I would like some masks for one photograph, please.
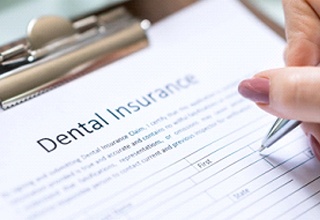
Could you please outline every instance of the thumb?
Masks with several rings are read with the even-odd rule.
[[[239,92],[245,97],[257,103],[258,106],[264,110],[278,117],[298,120],[306,122],[315,122],[320,123],[320,68],[316,67],[288,67],[286,68],[270,70],[259,73],[252,78],[242,81],[239,85]]]

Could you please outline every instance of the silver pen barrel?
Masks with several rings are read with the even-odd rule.
[[[283,119],[282,118],[278,118],[275,122],[263,141],[262,142],[261,148],[259,150],[260,152],[274,144],[277,141],[295,128],[301,123],[300,121]]]

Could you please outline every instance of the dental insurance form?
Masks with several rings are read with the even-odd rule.
[[[255,105],[239,96],[237,90],[239,81],[264,69],[283,66],[282,55],[284,41],[252,15],[238,0],[203,0],[155,24],[148,32],[150,46],[130,56],[38,97],[0,113],[1,130],[0,135],[0,213],[1,219],[235,219],[320,219],[320,166],[307,145],[302,131],[298,129],[288,135],[261,156],[258,151],[262,139],[275,119],[260,110]]]

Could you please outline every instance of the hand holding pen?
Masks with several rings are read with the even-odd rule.
[[[262,109],[280,118],[292,119],[296,121],[290,121],[291,125],[296,126],[302,121],[301,125],[308,139],[308,141],[316,157],[320,160],[320,67],[317,67],[320,63],[320,1],[314,0],[313,1],[301,0],[294,1],[290,0],[283,0],[283,4],[286,22],[286,30],[287,46],[285,52],[285,56],[286,68],[269,70],[258,73],[253,78],[242,81],[239,86],[239,92],[245,97],[253,101]],[[284,136],[278,132],[277,135]],[[262,151],[265,146],[262,145]]]

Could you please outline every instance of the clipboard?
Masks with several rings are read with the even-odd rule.
[[[31,21],[28,27],[28,36],[0,47],[0,105],[1,109],[7,109],[24,102],[74,79],[131,54],[146,47],[148,43],[146,32],[151,23],[155,23],[165,17],[197,1],[198,0],[155,0],[151,1],[145,0],[132,0],[109,8],[105,8],[93,14],[88,14],[72,20],[54,16],[44,17]],[[277,33],[284,38],[284,29],[261,12],[247,0],[240,0],[250,11]]]
[[[146,47],[148,43],[146,32],[151,23],[154,23],[184,7],[185,7],[197,0],[179,0],[173,1],[167,0],[163,1],[159,0],[150,1],[146,0],[133,0],[117,5],[111,6],[95,13],[71,20],[55,16],[46,16],[30,21],[27,30],[27,37],[10,43],[0,48],[0,105],[3,109],[7,109],[37,96],[74,79]]]
[[[310,172],[312,155],[307,153],[299,132],[286,142],[286,146],[277,150],[273,160],[266,161],[255,153],[267,123],[274,121],[240,98],[235,88],[238,81],[261,68],[272,65],[282,65],[281,58],[283,42],[236,1],[204,1],[150,29],[150,41],[155,43],[148,49],[76,81],[69,85],[58,89],[3,113],[1,122],[6,128],[1,132],[3,161],[1,173],[6,181],[2,181],[3,213],[38,218],[49,216],[89,219],[118,217],[127,218],[155,216],[163,219],[180,214],[187,219],[215,218],[216,213],[225,218],[235,218],[241,207],[242,218],[269,217],[272,212],[275,217],[281,214],[273,209],[285,211],[309,199],[313,192],[305,183],[320,178]],[[60,142],[56,150],[49,154],[37,143],[44,138]],[[195,84],[185,89],[170,87],[190,75]],[[73,176],[73,172],[99,160],[99,165]],[[292,191],[304,195],[293,204],[287,206]],[[199,15],[204,12],[206,18],[218,18],[207,23]],[[63,188],[74,182],[76,187],[65,192]],[[306,172],[306,182],[297,175],[300,171]],[[70,173],[72,177],[63,182],[63,177]],[[173,30],[168,37],[162,37],[168,30]],[[119,179],[111,174],[120,174],[125,170]],[[231,20],[224,25],[220,25],[225,19]],[[136,107],[137,100],[145,100]],[[319,202],[313,199],[310,206]],[[222,3],[228,6],[224,12]],[[194,38],[183,37],[193,34]],[[148,65],[141,66],[139,61]],[[299,165],[292,168],[294,162]],[[13,201],[22,202],[16,205]],[[142,164],[142,160],[149,161]],[[235,204],[234,208],[228,205]]]

